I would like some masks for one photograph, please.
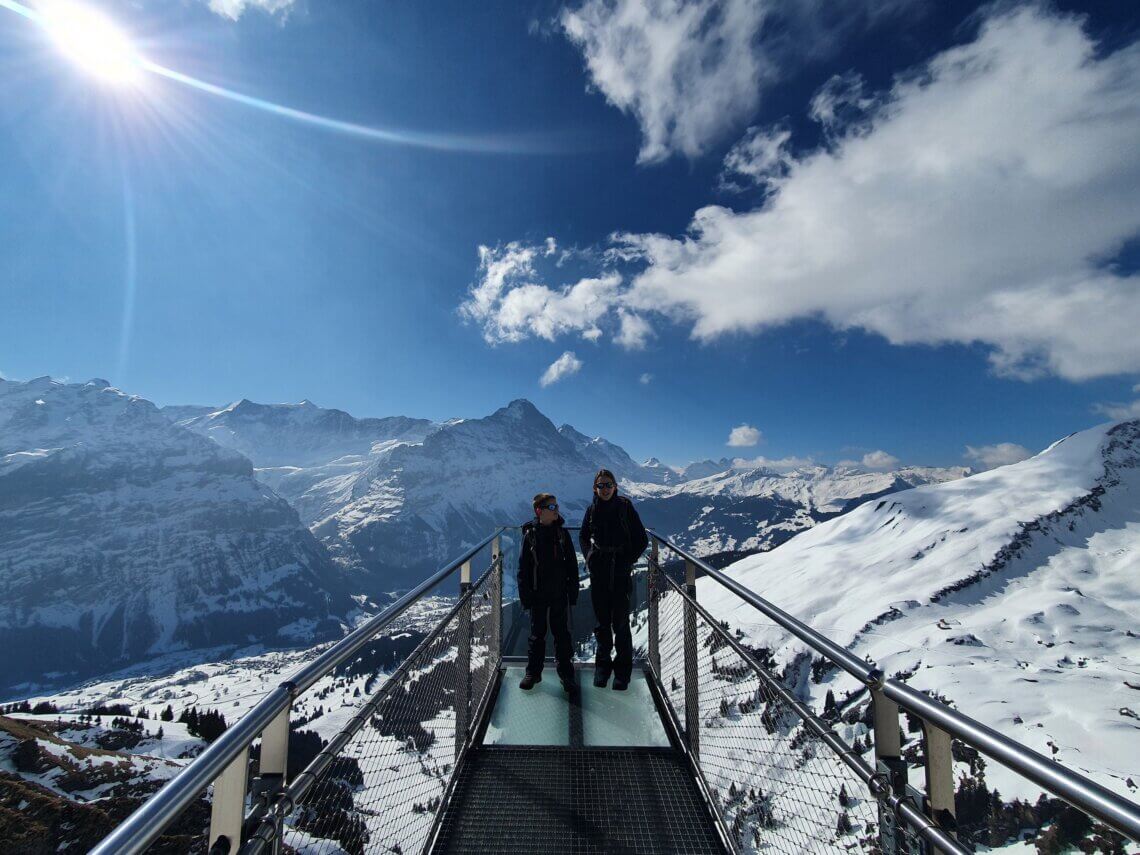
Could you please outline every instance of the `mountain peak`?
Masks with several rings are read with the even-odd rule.
[[[499,416],[521,420],[529,420],[536,417],[545,419],[535,405],[526,399],[521,398],[512,401],[505,407],[495,412],[492,416]]]

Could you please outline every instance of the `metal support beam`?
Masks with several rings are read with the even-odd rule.
[[[924,721],[926,788],[926,803],[925,807],[927,815],[949,833],[954,834],[956,830],[955,785],[953,770],[952,741],[950,734],[929,723]]]
[[[213,855],[236,855],[241,844],[241,833],[243,821],[248,770],[248,748],[243,748],[230,764],[226,767],[214,782],[208,843],[208,851]]]
[[[291,703],[275,717],[262,733],[260,757],[258,767],[258,776],[253,783],[253,804],[263,811],[268,811],[287,784],[289,730]],[[274,837],[271,849],[273,855],[280,852],[281,835],[278,827],[278,832]],[[275,816],[269,819],[280,827],[281,817]]]
[[[470,599],[465,599],[458,617],[457,636],[457,678],[455,696],[456,715],[454,752],[457,758],[462,752],[466,744],[470,723],[471,672],[471,606]],[[471,561],[467,560],[462,566],[460,572],[460,594],[465,596],[471,587]]]
[[[491,608],[491,632],[490,636],[491,654],[497,658],[502,656],[502,602],[504,575],[505,568],[501,545],[501,536],[497,535],[492,542],[492,563],[497,562],[498,566],[490,582]]]
[[[891,793],[900,798],[906,798],[908,784],[906,763],[901,756],[900,714],[898,705],[877,690],[871,690],[874,734],[874,746],[877,774],[885,777]],[[907,835],[890,803],[884,799],[878,804],[880,835],[880,846],[884,855],[906,855],[911,851],[907,844]]]
[[[659,544],[654,540],[651,545],[651,551],[648,566],[647,580],[648,596],[648,656],[650,667],[654,675],[660,680],[659,615],[659,595],[660,581],[658,577],[659,571]]]
[[[684,665],[685,687],[685,724],[689,751],[695,757],[699,756],[699,737],[700,721],[697,634],[696,627],[696,612],[691,602],[686,600],[684,607]],[[696,564],[686,559],[685,564],[686,573],[685,590],[690,598],[696,600]]]

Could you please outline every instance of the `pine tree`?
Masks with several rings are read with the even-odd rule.
[[[174,714],[171,705],[168,705],[162,712],[160,715],[160,719],[163,721],[169,722],[174,720]]]
[[[833,690],[829,689],[826,694],[823,713],[823,717],[828,720],[832,720],[837,719],[839,714]]]
[[[838,802],[840,806],[845,808],[849,806],[850,799],[843,783],[841,786],[838,796]]]

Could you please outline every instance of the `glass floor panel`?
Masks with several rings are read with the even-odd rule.
[[[589,667],[580,668],[577,674],[579,690],[574,699],[565,693],[552,667],[544,669],[544,680],[529,691],[523,691],[518,685],[525,672],[522,665],[505,668],[496,702],[482,743],[486,745],[517,745],[591,747],[669,747],[670,743],[643,673],[635,669],[629,690],[622,692],[592,686],[593,669]]]

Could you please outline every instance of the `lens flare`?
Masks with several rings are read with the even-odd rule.
[[[65,0],[52,0],[37,7],[41,22],[61,52],[87,72],[106,82],[119,85],[136,84],[141,80],[143,73],[141,61],[128,36],[111,21],[95,9]]]

